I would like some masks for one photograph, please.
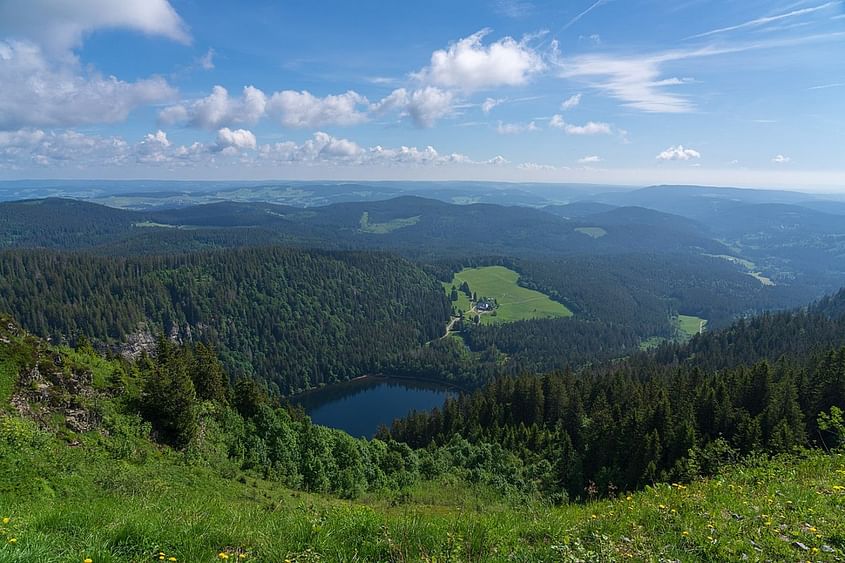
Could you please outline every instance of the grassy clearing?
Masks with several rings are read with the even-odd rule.
[[[519,286],[517,282],[519,277],[517,272],[501,266],[491,266],[479,268],[467,268],[455,274],[451,282],[444,283],[444,290],[449,294],[452,286],[459,287],[465,280],[472,291],[480,298],[496,299],[499,305],[494,314],[481,314],[482,323],[489,324],[540,318],[565,317],[572,317],[572,312],[562,304],[551,299],[545,294]],[[468,312],[472,305],[466,295],[458,291],[458,301],[453,304],[461,311]]]
[[[687,337],[691,337],[698,334],[706,329],[707,320],[699,317],[687,315],[678,315],[677,320],[678,328],[681,332],[681,333]]]
[[[369,219],[369,214],[365,210],[360,219],[360,231],[373,234],[386,234],[405,227],[411,226],[419,222],[421,215],[405,218],[398,218],[388,222],[380,223],[371,223]]]
[[[790,456],[735,468],[716,478],[683,485],[658,485],[636,494],[580,505],[554,507],[538,503],[509,501],[486,489],[447,480],[418,484],[403,491],[386,491],[352,502],[289,490],[251,475],[224,477],[211,468],[188,465],[182,456],[169,450],[149,449],[132,462],[110,458],[98,445],[98,438],[88,435],[76,449],[55,440],[22,445],[19,435],[14,449],[4,442],[0,459],[0,517],[10,519],[0,527],[0,562],[78,563],[89,557],[94,563],[159,560],[159,552],[183,562],[219,562],[221,552],[231,559],[261,562],[376,561],[569,561],[672,560],[683,561],[838,560],[845,547],[845,458],[841,454]]]
[[[579,227],[574,230],[595,239],[600,238],[606,235],[608,233],[605,229],[598,227]]]

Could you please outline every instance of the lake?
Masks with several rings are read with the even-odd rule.
[[[455,389],[440,384],[415,380],[380,377],[365,377],[306,392],[291,398],[291,402],[302,406],[315,424],[341,429],[356,437],[373,437],[379,426],[383,424],[389,427],[394,419],[403,417],[413,410],[427,410],[442,406],[446,398],[458,394]]]

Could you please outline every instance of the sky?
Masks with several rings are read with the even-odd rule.
[[[199,0],[0,0],[0,179],[45,178],[136,179],[454,179],[639,184],[672,183],[794,188],[845,192],[845,8],[842,1],[802,0],[505,0],[446,2]]]

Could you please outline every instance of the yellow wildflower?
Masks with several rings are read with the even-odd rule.
[[[689,536],[689,532],[687,531],[683,531],[682,534],[682,536],[687,537]]]
[[[83,563],[93,563],[93,560],[91,558],[88,558],[84,559]]]
[[[13,545],[17,543],[17,539],[13,537],[8,539],[8,543]]]
[[[229,556],[228,554],[224,552],[220,552],[219,554],[218,552],[218,558],[222,560],[226,560],[230,557]]]
[[[173,562],[177,561],[177,558],[172,556],[170,558],[169,556],[167,560]]]
[[[8,524],[11,520],[11,518],[7,517],[3,517],[2,522],[4,524]]]

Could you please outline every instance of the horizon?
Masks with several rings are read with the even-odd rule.
[[[200,6],[185,0],[131,0],[122,3],[82,0],[55,10],[47,0],[23,4],[0,0],[0,179],[311,181],[480,181],[526,183],[582,183],[642,186],[661,184],[713,185],[837,193],[845,191],[845,164],[841,159],[845,73],[845,5],[842,0],[755,0],[743,3],[690,1],[668,7],[648,1],[579,0],[563,6],[541,0],[501,0],[453,5],[437,1],[424,9],[327,1],[321,11],[257,0],[231,5],[216,1]]]

